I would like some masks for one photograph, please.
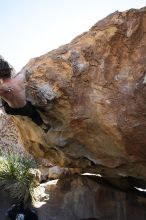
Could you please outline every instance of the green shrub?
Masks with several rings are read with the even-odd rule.
[[[31,176],[29,174],[29,169],[32,168],[36,168],[36,163],[34,159],[20,156],[11,154],[1,158],[0,165],[0,188],[7,191],[12,199],[13,199],[18,202],[23,202],[25,203],[31,199],[31,190],[34,185],[33,184],[33,180]]]

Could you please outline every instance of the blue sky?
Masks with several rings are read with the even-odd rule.
[[[146,0],[78,0],[0,0],[0,53],[6,60],[12,64],[17,72],[32,58],[43,54],[64,44],[68,43],[75,37],[85,31],[86,31],[98,21],[107,15],[117,10],[121,11],[132,8],[140,8],[146,6]]]

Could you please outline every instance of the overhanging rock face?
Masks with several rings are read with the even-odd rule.
[[[66,167],[79,167],[86,171],[93,171],[108,176],[131,176],[146,179],[146,81],[146,8],[138,10],[133,9],[125,12],[116,12],[95,24],[88,32],[84,33],[76,38],[70,43],[37,58],[31,59],[29,63],[20,71],[30,76],[27,82],[26,88],[27,92],[27,99],[35,106],[42,116],[44,121],[51,124],[51,129],[45,134],[41,128],[36,126],[31,120],[20,117],[15,118],[15,122],[18,126],[20,130],[24,144],[29,151],[37,155],[48,159],[55,164]],[[19,122],[23,120],[23,124]]]

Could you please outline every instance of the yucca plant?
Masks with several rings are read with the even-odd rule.
[[[36,167],[36,163],[34,159],[20,156],[18,155],[10,154],[6,156],[2,158],[1,157],[0,168],[0,188],[7,191],[12,199],[13,199],[17,202],[21,202],[25,203],[29,201],[31,198],[31,189],[33,186],[33,182],[32,178],[29,174],[29,169],[32,168]]]

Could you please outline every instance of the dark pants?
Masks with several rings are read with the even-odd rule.
[[[27,116],[32,119],[32,121],[38,125],[42,125],[43,123],[43,121],[39,114],[36,110],[34,106],[29,102],[27,102],[27,103],[24,107],[20,108],[13,108],[8,105],[5,101],[2,101],[4,108],[6,113],[12,115],[18,115]]]

